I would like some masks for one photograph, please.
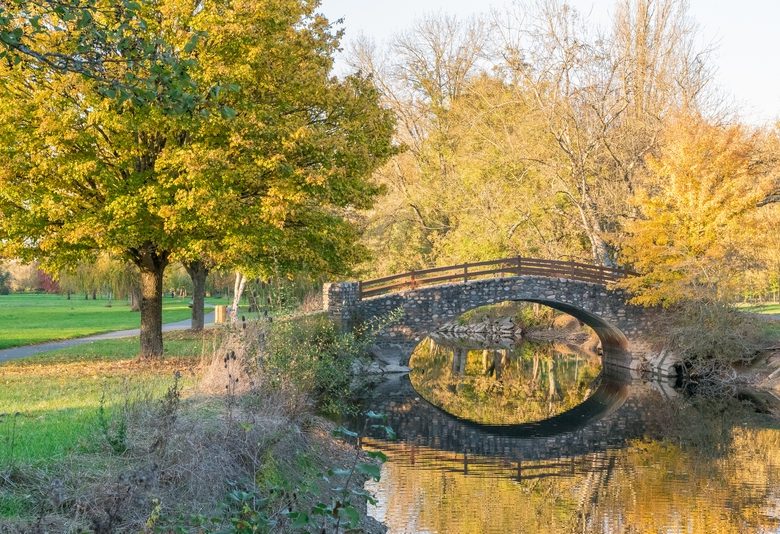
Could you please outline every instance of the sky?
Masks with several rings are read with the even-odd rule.
[[[702,44],[715,48],[710,58],[715,70],[715,82],[721,91],[739,112],[741,119],[752,124],[761,125],[780,120],[780,0],[689,0],[691,16],[699,27]],[[321,11],[331,20],[344,18],[345,44],[362,33],[381,43],[397,33],[413,25],[415,21],[428,14],[442,12],[467,17],[488,11],[492,8],[502,9],[513,5],[513,0],[322,0]],[[614,0],[568,0],[572,5],[596,24],[604,26],[608,23],[614,4]],[[343,61],[337,60],[337,66],[343,66]]]

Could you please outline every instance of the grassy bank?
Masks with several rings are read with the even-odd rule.
[[[115,405],[126,397],[130,399],[140,399],[161,394],[173,379],[174,373],[179,371],[189,383],[207,338],[202,334],[170,333],[166,335],[166,358],[159,362],[137,361],[137,340],[133,338],[95,342],[11,362],[0,366],[0,444],[0,463],[20,462],[34,464],[56,461],[75,450],[94,450],[95,442],[93,432],[97,424],[97,415],[101,397],[105,397],[105,405]]]
[[[87,300],[73,296],[70,301],[60,295],[38,294],[13,294],[0,296],[0,349],[57,340],[67,339],[111,331],[138,328],[140,323],[140,316],[138,312],[132,312],[125,301],[113,301],[108,308],[108,300]],[[189,298],[175,298],[165,297],[163,303],[163,322],[174,322],[188,319],[191,314]],[[208,304],[224,303],[218,299],[207,299]]]
[[[211,331],[201,334],[182,332],[166,334],[166,357],[160,362],[137,361],[135,339],[97,342],[0,365],[0,533],[37,531],[60,532],[255,532],[344,531],[348,524],[373,532],[383,530],[365,517],[365,497],[360,496],[363,479],[379,473],[376,467],[358,460],[356,449],[333,438],[334,425],[315,413],[328,404],[320,387],[307,388],[288,376],[308,371],[317,383],[334,380],[338,367],[322,377],[318,362],[334,341],[319,323],[295,328],[287,326],[267,337],[277,339],[276,357],[267,364],[273,375],[261,373],[256,366],[258,331]],[[293,367],[284,366],[290,354],[299,357]]]

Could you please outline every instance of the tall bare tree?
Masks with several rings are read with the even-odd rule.
[[[675,0],[624,0],[619,3],[611,32],[605,34],[590,30],[574,9],[557,0],[546,0],[526,16],[494,17],[496,34],[500,36],[502,54],[508,75],[517,80],[524,93],[532,95],[537,109],[546,119],[546,127],[556,143],[557,155],[546,162],[552,193],[566,199],[579,215],[582,230],[589,241],[594,261],[607,265],[613,264],[615,255],[609,237],[620,228],[622,219],[633,216],[627,201],[646,155],[656,149],[664,118],[673,108],[698,106],[709,78],[702,53],[695,49],[695,28],[688,20],[686,2]]]
[[[420,255],[390,254],[403,260],[396,267],[410,267],[431,261],[430,252],[438,235],[449,231],[451,226],[447,211],[425,200],[432,198],[442,198],[451,192],[455,169],[452,159],[456,138],[453,134],[452,104],[466,91],[471,79],[481,71],[487,40],[487,27],[483,21],[475,19],[466,21],[452,16],[439,15],[425,18],[409,30],[398,35],[386,46],[378,47],[364,39],[357,42],[352,51],[353,66],[371,75],[382,94],[385,104],[393,110],[397,119],[396,139],[407,149],[381,170],[377,177],[389,190],[379,210],[372,216],[369,234],[376,237],[374,245],[386,249],[398,241],[405,243],[415,241]]]

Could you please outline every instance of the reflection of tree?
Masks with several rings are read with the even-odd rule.
[[[622,450],[609,450],[565,460],[524,463],[519,481],[517,465],[510,461],[469,456],[466,475],[463,455],[414,446],[414,463],[410,462],[409,445],[375,442],[371,446],[381,448],[390,456],[377,487],[386,522],[393,531],[462,532],[538,532],[631,533],[684,532],[692,534],[759,532],[773,532],[780,528],[780,430],[734,427],[727,433],[706,431],[710,437],[720,437],[702,450],[696,434],[703,429],[691,427],[692,418],[682,417],[688,427],[685,437],[676,433],[667,439],[639,441]],[[699,412],[698,427],[722,425],[721,415],[706,420]]]
[[[416,449],[414,466],[409,461],[410,449],[389,450],[382,447],[391,459],[384,466],[380,482],[371,488],[379,496],[385,521],[393,532],[424,532],[478,534],[489,532],[503,533],[518,532],[571,532],[574,525],[573,502],[572,497],[576,481],[556,478],[528,478],[519,482],[510,477],[516,471],[516,466],[502,467],[500,462],[491,462],[478,458],[469,459],[468,474],[463,473],[463,456],[424,449]],[[498,474],[503,468],[509,476],[502,477]]]
[[[554,406],[555,402],[561,399],[561,393],[556,380],[554,362],[552,358],[548,358],[547,361],[548,383],[548,391],[547,395],[548,405],[548,409],[552,416],[554,412]]]
[[[600,488],[598,499],[588,513],[588,532],[601,532],[603,525],[614,525],[614,532],[648,532],[735,533],[776,530],[780,525],[780,433],[776,430],[762,430],[735,428],[726,455],[711,459],[699,449],[666,442],[650,441],[639,443],[618,455],[619,465],[609,483]]]
[[[452,414],[479,422],[497,424],[512,424],[545,419],[574,407],[586,399],[594,389],[594,380],[600,372],[600,358],[560,345],[525,342],[512,349],[490,349],[470,350],[463,346],[449,347],[436,343],[429,339],[418,346],[411,358],[412,373],[410,378],[416,390],[427,400]]]

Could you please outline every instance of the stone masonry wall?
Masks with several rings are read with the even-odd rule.
[[[353,325],[353,320],[357,319],[357,312],[360,301],[360,286],[358,282],[344,282],[340,283],[325,283],[323,286],[323,306],[330,319],[342,329],[350,329]]]

